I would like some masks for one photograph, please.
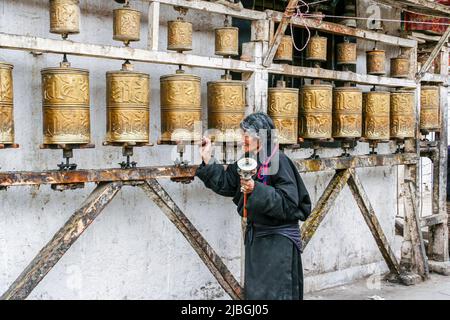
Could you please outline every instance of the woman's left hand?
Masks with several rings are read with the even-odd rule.
[[[241,192],[246,193],[248,194],[253,192],[255,185],[255,183],[253,179],[247,180],[242,179],[240,180],[241,188]]]

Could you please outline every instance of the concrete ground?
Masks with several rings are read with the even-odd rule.
[[[450,300],[450,277],[443,276],[436,274],[431,274],[430,279],[426,281],[413,286],[407,286],[386,282],[379,276],[370,277],[351,284],[323,290],[309,293],[305,295],[305,300]]]

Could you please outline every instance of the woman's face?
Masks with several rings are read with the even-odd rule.
[[[258,152],[260,148],[259,139],[255,137],[248,134],[249,133],[244,132],[243,136],[242,134],[243,139],[243,143],[242,148],[245,154],[246,153],[256,153]]]

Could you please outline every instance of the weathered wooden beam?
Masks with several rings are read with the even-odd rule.
[[[120,182],[109,183],[101,184],[94,190],[83,204],[70,218],[38,254],[0,298],[3,300],[19,300],[26,299],[31,292],[55,265],[81,235],[91,224],[102,211],[110,202],[122,187]]]
[[[299,0],[289,0],[284,13],[281,16],[280,22],[273,38],[271,41],[267,54],[263,62],[263,66],[267,67],[272,64],[275,54],[280,44],[282,36],[284,35],[287,27],[291,19],[293,14],[296,10],[297,5]]]
[[[158,1],[152,1],[154,2],[150,2],[148,12],[148,50],[157,51],[158,51],[159,35],[160,13],[160,2]]]
[[[376,41],[396,46],[407,47],[414,47],[417,45],[417,41],[375,32],[368,30],[350,27],[340,24],[330,22],[315,18],[304,18],[296,17],[291,19],[291,23],[295,26],[304,28],[306,26],[311,29],[322,31],[326,33],[350,36],[362,39]],[[283,13],[275,11],[266,10],[267,14],[273,21],[277,22],[282,21]]]
[[[225,6],[221,4],[207,1],[203,1],[195,0],[197,1],[181,0],[143,0],[150,2],[158,2],[162,4],[174,6],[182,7],[205,12],[231,16],[229,17],[234,17],[247,20],[258,20],[267,18],[264,12],[242,8],[241,10],[235,10],[232,8]]]
[[[441,51],[442,47],[446,44],[450,35],[450,26],[448,26],[447,29],[433,49],[433,50],[430,55],[426,61],[422,66],[420,70],[417,74],[416,79],[419,80],[423,77],[424,74],[428,71],[435,59]]]
[[[448,217],[447,213],[437,213],[439,214],[434,214],[424,217],[421,218],[421,227],[429,227],[442,224],[445,226],[446,226]],[[430,255],[427,257],[431,258]]]
[[[302,224],[301,228],[301,232],[302,244],[304,250],[306,247],[318,228],[320,224],[334,204],[336,199],[346,184],[350,176],[350,169],[344,170],[337,170],[335,174],[327,186],[308,219]]]
[[[327,70],[329,69],[294,66],[286,64],[272,64],[267,69],[270,73],[287,75],[288,76],[297,77],[314,78],[328,80],[336,80],[367,85],[373,85],[391,87],[396,87],[415,88],[417,85],[415,81],[408,79],[401,79],[378,76],[363,74],[347,71]]]
[[[190,221],[169,195],[155,179],[151,179],[141,186],[146,195],[150,197],[174,225],[183,235],[193,248],[201,259],[205,264],[222,287],[233,299],[243,299],[243,291],[238,282],[222,260],[205,239]]]
[[[360,181],[354,170],[355,169],[350,169],[351,174],[349,178],[348,183],[350,189],[367,225],[375,240],[379,249],[389,268],[392,274],[400,275],[400,267],[393,251],[390,246],[378,220],[368,197]]]
[[[255,68],[254,64],[250,62],[245,62],[237,60],[218,57],[201,56],[190,54],[171,52],[155,51],[131,48],[132,47],[121,47],[74,42],[69,40],[58,40],[31,36],[0,33],[0,48],[27,51],[36,51],[46,53],[65,54],[95,58],[99,58],[136,61],[149,63],[175,65],[215,69],[227,69],[238,72],[252,72]]]
[[[450,14],[450,7],[438,3],[434,1],[426,0],[377,0],[377,2],[382,3],[389,5],[393,7],[404,8],[408,8],[411,10],[424,14],[438,15],[445,16]]]

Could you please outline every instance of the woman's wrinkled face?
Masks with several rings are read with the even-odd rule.
[[[244,152],[245,153],[256,153],[259,151],[260,145],[259,140],[258,138],[251,135],[246,132],[244,132],[243,136],[242,134],[243,139],[243,143],[242,148]]]

